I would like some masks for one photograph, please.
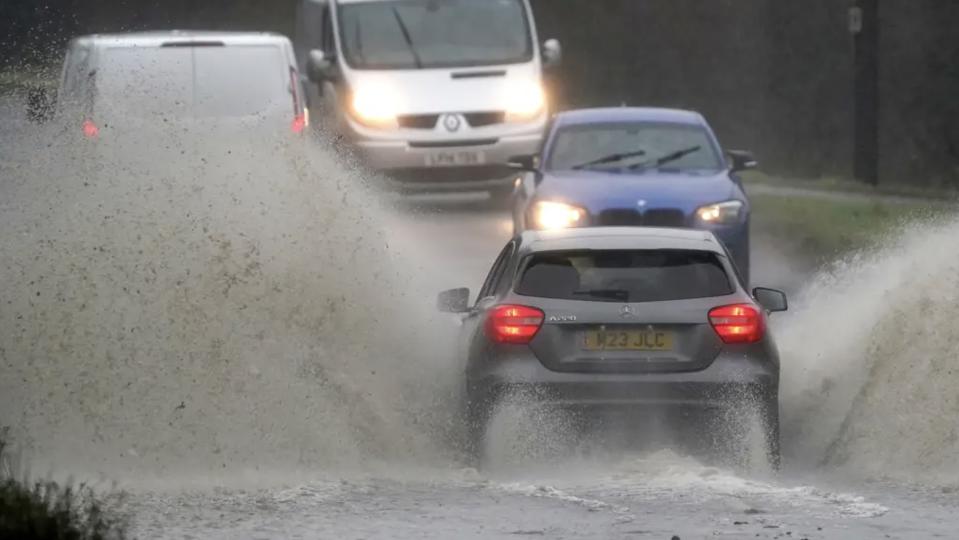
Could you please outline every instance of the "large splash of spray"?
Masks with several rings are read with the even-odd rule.
[[[267,466],[364,467],[372,460],[430,460],[446,453],[456,376],[443,343],[431,332],[426,277],[388,245],[381,218],[383,207],[361,179],[324,153],[312,151],[302,143],[194,129],[135,132],[113,140],[49,142],[49,134],[24,137],[17,150],[18,165],[7,169],[1,188],[3,236],[0,258],[0,420],[35,459],[74,471],[207,470]]]
[[[959,331],[956,320],[959,309],[959,253],[954,245],[959,221],[908,225],[898,237],[887,239],[882,249],[850,258],[817,276],[806,288],[798,303],[800,308],[780,323],[779,333],[784,365],[783,406],[787,428],[787,449],[794,459],[807,466],[837,467],[854,475],[906,481],[956,482],[959,478],[959,468],[954,459],[959,449]]]

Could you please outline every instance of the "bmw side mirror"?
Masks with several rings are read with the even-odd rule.
[[[55,102],[54,93],[47,88],[42,86],[35,86],[27,90],[26,99],[26,113],[29,120],[35,123],[42,123],[46,122],[52,118],[55,108]]]
[[[469,302],[470,290],[467,288],[459,288],[445,291],[439,294],[438,299],[437,306],[440,312],[449,313],[466,313],[469,309]]]
[[[738,172],[755,169],[759,164],[751,152],[739,150],[727,150],[727,153],[731,159],[731,168],[732,172]]]
[[[537,157],[534,155],[522,155],[509,158],[508,165],[513,170],[529,172],[539,172],[538,169]]]
[[[560,42],[555,39],[548,39],[543,43],[542,50],[543,66],[547,69],[557,68],[562,62],[562,47]]]
[[[784,312],[788,310],[788,302],[786,294],[779,290],[764,288],[756,288],[753,292],[753,296],[760,305],[769,312]]]
[[[314,49],[309,52],[307,63],[307,74],[310,80],[315,83],[319,83],[331,79],[332,75],[333,62],[332,58],[323,51],[318,49]]]

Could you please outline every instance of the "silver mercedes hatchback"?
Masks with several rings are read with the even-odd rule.
[[[653,414],[664,417],[728,451],[743,440],[742,430],[728,428],[731,422],[753,418],[767,462],[774,468],[779,466],[779,355],[766,321],[769,313],[787,310],[786,294],[769,288],[746,291],[727,250],[710,231],[627,227],[526,232],[510,241],[498,257],[471,307],[469,289],[449,290],[439,296],[439,309],[463,317],[459,345],[466,367],[466,421],[470,453],[482,459],[487,425],[500,404],[511,395],[535,396],[537,406],[550,406],[577,416],[585,426],[595,427],[611,417],[639,418]]]

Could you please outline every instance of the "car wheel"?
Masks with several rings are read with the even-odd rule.
[[[713,459],[717,459],[724,465],[750,472],[778,471],[781,465],[780,426],[778,402],[774,400],[750,400],[745,402],[741,402],[711,417],[708,421],[711,426],[707,432],[702,433],[702,441]]]
[[[487,430],[496,403],[486,401],[472,401],[467,405],[466,418],[465,446],[467,458],[471,465],[480,470],[486,469],[488,464],[485,441]]]

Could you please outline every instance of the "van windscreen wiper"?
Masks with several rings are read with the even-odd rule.
[[[581,164],[573,166],[572,169],[577,170],[584,169],[592,166],[613,163],[636,157],[641,157],[646,155],[646,150],[638,150],[633,152],[619,153],[612,154]]]
[[[418,69],[422,69],[423,65],[422,60],[413,42],[407,26],[395,5],[392,9],[393,13],[399,27],[410,52],[414,59],[415,64]]]

